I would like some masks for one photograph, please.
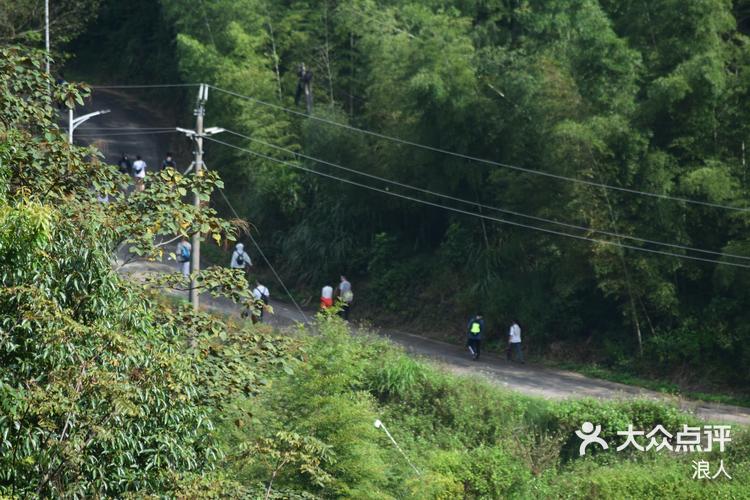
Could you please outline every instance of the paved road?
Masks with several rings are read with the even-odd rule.
[[[728,405],[690,401],[636,387],[591,378],[571,372],[530,365],[512,364],[494,355],[484,355],[480,362],[472,362],[462,347],[408,333],[388,330],[377,333],[402,346],[411,354],[425,358],[440,365],[449,371],[460,374],[477,374],[496,384],[528,395],[554,399],[589,397],[603,399],[645,398],[672,402],[706,420],[745,424],[750,424],[750,409]],[[157,127],[166,125],[153,117],[149,110],[134,101],[112,92],[102,93],[98,91],[94,98],[95,105],[109,107],[114,111],[109,115],[95,118],[97,126],[122,127]],[[95,143],[105,145],[108,152],[107,158],[116,160],[121,152],[131,153],[140,152],[148,162],[159,160],[167,142],[164,135],[140,135],[131,137],[123,136],[103,136]],[[177,272],[177,263],[136,262],[123,268],[123,272],[129,274],[135,279],[146,273]],[[284,327],[304,320],[301,314],[287,304],[272,300],[275,313],[268,321],[277,326]],[[202,301],[208,307],[226,314],[239,316],[240,310],[228,301],[206,298]],[[313,313],[308,311],[306,315],[311,318]],[[270,289],[279,289],[269,284]]]
[[[78,144],[94,144],[105,156],[105,160],[111,164],[116,164],[122,154],[127,154],[132,162],[137,155],[141,155],[148,166],[147,173],[159,168],[171,142],[180,137],[176,133],[148,130],[156,128],[173,128],[175,124],[165,121],[155,112],[128,93],[112,90],[95,90],[85,107],[76,109],[76,116],[99,110],[110,109],[110,113],[93,117],[79,126],[74,133],[74,141]],[[64,124],[67,128],[67,118]]]

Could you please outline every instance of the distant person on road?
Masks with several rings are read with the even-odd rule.
[[[140,155],[136,155],[136,160],[132,166],[133,173],[135,180],[135,188],[137,192],[141,192],[145,190],[145,184],[146,170],[147,166],[145,161],[143,161]]]
[[[478,312],[469,322],[467,328],[467,346],[472,356],[472,360],[478,360],[480,355],[481,339],[482,333],[484,329],[484,323],[483,316]]]
[[[166,156],[161,165],[161,170],[163,170],[169,167],[170,168],[177,169],[176,162],[173,160],[172,153],[167,151]]]
[[[241,269],[246,272],[249,272],[249,268],[253,265],[251,260],[248,254],[244,250],[244,244],[240,243],[237,243],[234,251],[231,257],[230,264],[230,269]]]
[[[330,309],[333,305],[333,287],[327,285],[322,288],[321,292],[320,305],[321,310],[324,311]]]
[[[178,243],[176,251],[177,259],[181,266],[181,272],[186,278],[190,276],[191,254],[192,247],[191,245],[186,237],[182,237],[180,242]]]
[[[340,275],[340,283],[337,289],[337,295],[340,301],[341,311],[340,309],[339,314],[344,320],[348,321],[349,314],[352,302],[354,297],[351,283],[347,279],[344,275]]]
[[[509,344],[507,352],[507,360],[511,362],[513,355],[512,357],[514,351],[520,363],[525,364],[523,357],[521,346],[521,328],[518,322],[514,320],[511,325],[509,331]]]
[[[131,174],[132,168],[132,163],[128,157],[128,155],[123,153],[119,161],[118,162],[118,166],[120,173],[125,174]]]
[[[252,290],[252,294],[255,307],[254,316],[257,316],[257,321],[253,322],[262,322],[265,309],[269,304],[270,296],[270,292],[267,287],[266,287],[256,280],[254,289]]]

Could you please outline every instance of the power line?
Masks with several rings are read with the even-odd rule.
[[[267,102],[257,98],[245,95],[209,84],[212,89],[229,95],[292,114],[356,132],[414,147],[471,161],[510,169],[534,175],[538,175],[565,181],[571,182],[643,196],[729,210],[744,212],[750,211],[750,207],[745,208],[668,195],[601,183],[513,165],[455,152],[360,128],[343,123],[308,114],[279,105]],[[121,85],[94,85],[90,88],[99,89],[136,89],[182,87],[192,87],[201,85],[196,83],[185,83],[183,84],[143,84]]]
[[[137,130],[145,131],[150,130],[170,130],[174,131],[176,127],[102,127],[82,125],[78,130],[86,130],[90,131],[93,130],[114,131]]]
[[[166,88],[189,87],[196,87],[202,84],[194,83],[172,83],[170,84],[133,84],[111,85],[89,85],[90,88],[95,89],[136,89],[159,88]]]
[[[177,131],[173,129],[169,130],[162,130],[140,131],[124,132],[102,133],[92,133],[88,134],[82,133],[76,134],[76,137],[94,138],[101,137],[124,136],[144,135],[159,134],[176,133]],[[89,129],[81,129],[85,131]]]
[[[275,277],[306,323],[310,322],[308,318],[291,293],[284,283],[282,279],[268,259],[253,236],[250,231],[247,232],[248,236],[258,251],[262,258],[271,270]],[[241,218],[225,194],[223,189],[219,187],[219,191],[228,207],[237,219],[241,219]],[[204,167],[208,170],[208,168],[204,163]],[[210,137],[205,137],[205,139],[210,139]]]
[[[618,238],[623,238],[640,242],[719,256],[746,260],[750,260],[750,257],[746,256],[696,248],[688,246],[643,238],[577,225],[527,214],[507,209],[492,206],[459,198],[449,195],[414,186],[347,167],[331,162],[300,153],[284,147],[275,145],[231,130],[225,129],[226,132],[259,144],[289,153],[294,156],[303,158],[352,173],[408,189],[478,207],[542,222],[578,230],[602,234]]]
[[[212,88],[220,92],[265,106],[299,116],[360,133],[406,145],[471,161],[510,169],[530,174],[543,176],[565,181],[578,183],[601,188],[619,191],[643,196],[711,207],[744,212],[750,209],[681,197],[638,190],[630,188],[610,185],[573,177],[566,176],[486,159],[443,149],[356,127],[292,109],[238,93],[208,84]]]
[[[750,268],[750,265],[716,260],[705,258],[634,246],[618,242],[587,237],[539,227],[499,218],[444,205],[375,187],[355,181],[338,177],[311,169],[282,160],[245,148],[216,139],[212,137],[206,139],[249,154],[290,167],[349,184],[392,196],[462,214],[546,233],[566,237],[639,251],[673,257],[743,268]]]

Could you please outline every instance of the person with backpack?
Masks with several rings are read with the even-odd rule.
[[[183,236],[177,246],[176,253],[177,259],[181,266],[181,272],[186,278],[189,277],[190,273],[191,253],[192,247],[187,238]]]
[[[165,170],[167,168],[171,168],[175,169],[177,168],[176,163],[173,159],[172,153],[167,151],[166,156],[161,165],[161,170]]]
[[[244,245],[241,243],[237,243],[234,251],[231,257],[230,266],[231,269],[236,269],[249,270],[250,267],[252,267],[252,262],[248,254],[244,250]]]
[[[136,155],[136,161],[132,164],[133,174],[135,181],[135,189],[137,192],[141,192],[145,190],[145,182],[146,170],[147,166],[145,161],[143,161],[140,155]]]
[[[351,284],[344,275],[340,275],[340,283],[337,289],[337,293],[340,303],[341,308],[338,314],[346,321],[348,321],[349,314],[354,295]]]
[[[521,348],[521,328],[519,324],[516,320],[513,320],[509,330],[509,343],[507,353],[507,360],[512,361],[514,351],[520,364],[525,364]]]
[[[484,321],[481,314],[477,313],[468,323],[467,342],[467,346],[472,356],[472,360],[478,360],[480,355],[481,336],[484,329]]]
[[[269,304],[270,298],[270,292],[267,287],[266,287],[256,280],[255,287],[252,291],[252,294],[255,307],[253,313],[257,320],[253,323],[262,322],[265,309]]]

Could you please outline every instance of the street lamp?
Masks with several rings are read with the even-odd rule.
[[[220,133],[225,132],[225,129],[218,127],[211,127],[204,129],[202,136],[200,137],[209,137]],[[176,128],[177,131],[184,134],[189,138],[193,140],[199,135],[193,130],[177,127]],[[183,175],[190,173],[196,165],[195,161],[192,161],[188,168],[183,172]]]
[[[68,140],[69,144],[73,144],[73,133],[76,128],[83,123],[89,119],[95,116],[108,113],[111,111],[109,109],[101,110],[86,114],[76,118],[74,118],[74,112],[72,108],[69,111],[69,117]]]
[[[375,419],[374,424],[375,428],[378,428],[383,430],[399,452],[400,452],[407,462],[415,472],[418,476],[422,476],[420,472],[411,462],[408,457],[395,440],[380,419]]]

